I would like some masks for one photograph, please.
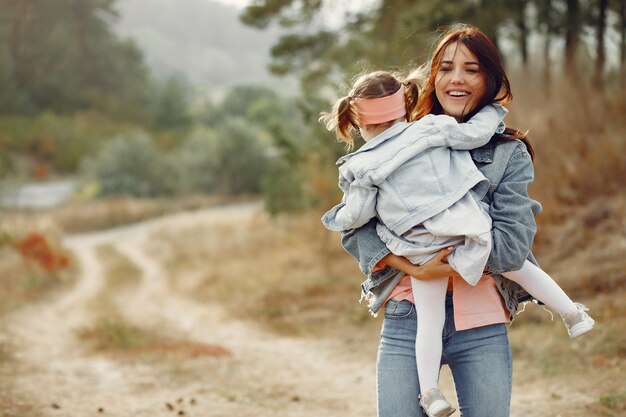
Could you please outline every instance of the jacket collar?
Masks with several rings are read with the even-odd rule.
[[[355,155],[375,148],[384,142],[388,139],[400,134],[409,127],[410,127],[412,123],[406,122],[399,122],[394,125],[369,141],[367,142],[357,150],[351,153],[345,155],[337,160],[336,163],[338,165],[344,162],[348,159]]]

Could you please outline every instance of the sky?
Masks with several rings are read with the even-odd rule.
[[[241,9],[242,8],[248,5],[253,0],[206,0],[209,1],[214,1],[229,5],[234,6]]]

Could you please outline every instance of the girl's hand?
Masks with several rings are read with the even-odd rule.
[[[415,265],[403,257],[401,257],[391,253],[384,257],[382,260],[386,265],[402,271],[411,276],[417,279],[423,280],[436,279],[459,276],[457,272],[447,263],[447,256],[452,252],[453,248],[450,247],[442,250],[432,259],[420,266]]]

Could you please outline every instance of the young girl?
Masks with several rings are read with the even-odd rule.
[[[505,109],[497,105],[487,105],[466,123],[458,124],[454,118],[444,115],[428,115],[412,123],[404,122],[417,106],[418,87],[415,81],[400,82],[390,73],[379,71],[360,76],[347,97],[339,99],[330,113],[323,113],[321,120],[351,147],[353,131],[359,130],[366,143],[359,150],[340,158],[339,185],[344,193],[342,202],[324,215],[322,221],[329,230],[344,231],[360,227],[374,217],[378,218],[377,232],[393,254],[408,258],[413,264],[423,264],[435,256],[441,249],[452,246],[457,247],[448,257],[449,264],[472,286],[483,276],[484,266],[491,250],[491,219],[480,201],[488,189],[489,183],[476,168],[467,150],[482,146],[496,133],[503,133]],[[416,358],[420,389],[420,403],[429,417],[449,416],[454,410],[437,389],[437,384],[442,345],[441,336],[445,318],[444,303],[448,278],[431,280],[411,279],[413,296],[419,311],[416,341]],[[561,314],[572,339],[592,330],[594,322],[583,305],[573,303],[556,283],[538,267],[527,261],[520,270],[504,273],[505,277],[519,283],[531,294]]]

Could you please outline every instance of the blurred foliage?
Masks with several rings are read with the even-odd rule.
[[[266,173],[268,166],[268,147],[260,143],[256,134],[243,121],[236,119],[228,119],[214,129],[197,131],[184,142],[175,157],[181,191],[231,194],[256,193],[260,192],[260,180]]]
[[[253,130],[248,127],[244,120],[228,119],[216,128],[216,135],[214,136],[213,147],[216,156],[214,165],[205,167],[210,170],[220,179],[215,184],[215,191],[228,194],[256,193],[260,191],[260,181],[268,168],[267,149],[258,140]]]
[[[303,161],[309,152],[311,124],[315,124],[315,119],[308,120],[303,117],[304,112],[298,100],[281,97],[274,91],[268,88],[254,85],[241,85],[231,88],[218,107],[210,103],[205,109],[202,118],[208,125],[214,127],[214,131],[205,133],[206,136],[219,135],[231,137],[233,129],[233,120],[238,120],[246,125],[251,135],[255,135],[260,143],[245,151],[251,155],[257,152],[259,171],[263,174],[256,177],[255,186],[247,191],[262,191],[268,211],[275,214],[281,211],[293,211],[310,207],[312,199],[306,194],[304,185],[308,179],[294,167]],[[191,167],[196,165],[199,169],[191,168],[202,175],[201,151],[186,150],[190,157],[182,159],[181,167]],[[209,170],[224,183],[231,181],[217,169],[205,170],[203,179],[198,180],[203,183],[201,190],[216,189],[214,185],[207,187],[211,180]],[[191,138],[186,147],[200,147],[201,138]],[[216,159],[212,152],[207,150],[205,160]],[[221,169],[232,172],[234,167],[223,164]],[[192,174],[184,182],[197,183]],[[225,148],[219,155],[224,158],[227,150]],[[212,139],[218,144],[220,137]],[[234,149],[237,145],[233,142],[230,146]],[[232,186],[224,185],[228,189],[232,190]],[[208,136],[205,141],[210,142]]]
[[[115,20],[114,0],[79,1],[73,0],[32,0],[24,1],[0,0],[1,19],[0,28],[0,112],[16,114],[35,114],[44,110],[60,113],[66,113],[81,109],[94,109],[124,120],[144,121],[149,119],[148,109],[150,80],[140,52],[133,42],[116,39],[109,26]]]
[[[572,77],[581,77],[581,68],[593,68],[593,75],[602,91],[602,82],[626,85],[626,18],[623,0],[592,1],[588,0],[383,0],[368,2],[336,2],[332,0],[256,0],[244,9],[240,17],[243,23],[261,29],[277,25],[283,27],[284,33],[271,50],[270,70],[278,75],[296,75],[300,81],[302,97],[298,107],[309,126],[305,142],[310,145],[298,148],[301,154],[282,162],[288,165],[276,168],[276,182],[299,178],[292,187],[293,196],[298,196],[299,190],[306,190],[312,201],[331,202],[334,194],[321,183],[335,168],[329,162],[342,153],[341,148],[332,142],[332,135],[313,125],[320,111],[329,111],[335,98],[346,93],[354,75],[374,69],[398,69],[408,71],[428,61],[431,49],[441,30],[458,21],[477,26],[491,38],[500,50],[506,42],[513,47],[513,54],[502,55],[506,62],[517,60],[525,70],[532,64],[543,71],[543,91],[549,93],[552,87],[551,76],[560,72]],[[605,39],[611,38],[619,44],[620,55],[619,68],[604,68]],[[265,202],[271,212],[293,207],[286,200],[282,203]],[[556,68],[554,44],[562,43],[562,67]],[[281,187],[267,183],[269,199],[287,197],[269,190]],[[544,42],[533,42],[531,51],[531,35]],[[312,161],[318,161],[317,170],[311,169]],[[333,24],[326,23],[334,15]]]
[[[312,203],[305,192],[304,187],[306,180],[302,172],[291,165],[284,160],[278,159],[274,160],[269,173],[264,179],[262,183],[262,189],[264,197],[266,211],[272,215],[276,215],[282,212],[292,212],[302,210],[310,207]]]
[[[49,274],[54,274],[59,271],[64,269],[69,268],[71,261],[69,255],[61,250],[53,247],[47,236],[39,232],[31,232],[15,243],[16,248],[26,262],[33,262],[37,264]]]
[[[626,54],[624,1],[558,0],[382,0],[362,3],[327,0],[255,0],[239,16],[243,22],[258,29],[281,26],[283,35],[272,48],[270,69],[276,74],[299,76],[301,89],[290,97],[263,86],[239,85],[231,88],[222,98],[202,104],[182,75],[162,81],[154,80],[134,42],[119,37],[111,30],[118,17],[116,7],[118,0],[81,1],[77,0],[0,0],[0,177],[5,178],[25,171],[39,179],[48,175],[76,173],[81,164],[87,181],[94,181],[101,195],[126,194],[141,196],[165,196],[183,193],[263,193],[270,213],[298,210],[336,199],[336,189],[327,185],[336,174],[332,161],[345,151],[317,121],[320,111],[328,109],[339,91],[345,91],[353,74],[376,68],[409,68],[426,61],[439,27],[460,20],[480,27],[501,47],[506,39],[525,64],[540,57],[545,60],[546,81],[552,71],[549,49],[562,38],[565,58],[598,62],[595,71],[602,71],[599,52],[603,44],[598,39],[611,38],[620,45],[622,69]],[[535,34],[546,41],[533,43],[544,55],[529,53],[529,38]],[[623,82],[624,72],[607,71],[606,83]],[[326,22],[330,14],[344,18],[331,25]]]
[[[82,169],[87,178],[98,182],[100,186],[99,191],[101,195],[116,195],[123,194],[141,197],[153,197],[174,192],[176,184],[173,165],[155,146],[152,140],[145,135],[137,135],[127,137],[119,137],[107,143],[97,156],[84,162]]]
[[[162,129],[182,128],[187,127],[191,124],[191,118],[188,109],[189,98],[188,96],[189,86],[187,86],[185,80],[179,77],[170,77],[161,87],[156,102],[154,113],[154,123],[155,127]]]
[[[563,51],[564,60],[573,66],[584,64],[580,60],[594,55],[587,52],[601,44],[607,36],[606,29],[610,28],[619,38],[622,71],[626,60],[624,55],[626,22],[623,0],[426,0],[382,0],[362,3],[348,2],[339,5],[333,0],[259,0],[246,7],[240,16],[243,23],[258,28],[266,28],[275,23],[285,28],[285,33],[273,48],[271,70],[278,74],[295,74],[299,76],[305,93],[311,95],[327,93],[322,87],[329,86],[334,87],[363,67],[402,67],[412,60],[422,63],[428,58],[430,47],[441,28],[456,22],[462,22],[479,27],[501,48],[504,37],[513,42],[517,47],[515,52],[525,65],[529,60],[529,38],[533,33],[553,41],[560,37],[566,42]],[[342,22],[331,27],[323,22],[327,17],[343,13]],[[567,61],[571,55],[576,61]]]
[[[189,111],[189,87],[182,79],[172,78],[161,83],[153,79],[141,53],[133,41],[119,38],[111,29],[118,16],[115,7],[117,0],[61,0],[57,1],[37,0],[18,1],[0,0],[0,119],[0,157],[12,161],[3,164],[3,176],[10,174],[23,174],[23,163],[14,170],[9,169],[16,157],[26,158],[34,167],[30,173],[40,179],[50,174],[71,174],[76,172],[84,158],[99,151],[103,142],[119,135],[125,135],[141,126],[174,143],[180,142],[191,122]]]
[[[49,112],[44,112],[34,117],[24,116],[0,116],[0,154],[13,154],[26,155],[39,163],[49,164],[55,172],[66,173],[75,172],[84,156],[97,152],[103,142],[113,136],[134,130],[131,124],[116,122],[102,114],[94,112],[78,112],[71,115],[60,115]]]

